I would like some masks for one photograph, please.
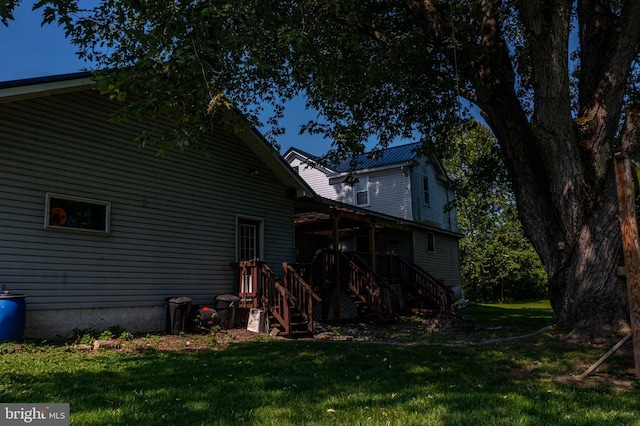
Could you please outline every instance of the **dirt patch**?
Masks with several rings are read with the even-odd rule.
[[[215,351],[224,350],[231,344],[235,342],[241,342],[256,341],[266,339],[267,335],[252,332],[242,328],[215,332],[208,334],[187,334],[183,333],[176,335],[167,334],[142,336],[131,339],[121,339],[99,340],[94,341],[92,345],[85,345],[79,344],[73,345],[76,349],[90,351],[94,351],[105,349],[117,350],[126,353],[137,353],[150,350],[183,352],[204,351],[210,350]]]
[[[390,323],[359,323],[335,325],[319,325],[317,333],[313,336],[300,338],[297,340],[312,340],[317,339],[333,341],[347,341],[402,345],[439,345],[463,347],[488,345],[532,337],[543,332],[552,334],[557,333],[551,328],[542,329],[537,332],[521,335],[511,334],[508,327],[501,331],[506,337],[492,338],[482,334],[465,332],[451,333],[433,333],[428,331],[429,325],[424,323],[420,318],[406,317]],[[95,353],[100,350],[115,350],[125,353],[138,353],[151,350],[183,352],[206,351],[221,351],[238,342],[263,341],[269,339],[287,339],[276,334],[256,333],[242,327],[206,334],[152,335],[140,336],[130,340],[115,339],[95,342],[91,345],[71,345],[77,349]],[[633,371],[628,371],[628,366],[617,366],[619,374],[612,374],[596,371],[584,380],[580,380],[575,376],[558,376],[550,375],[548,378],[559,383],[577,383],[586,387],[607,384],[615,387],[630,388],[639,385]],[[509,367],[514,377],[524,377],[536,373],[532,367],[528,369],[520,367]],[[621,358],[632,359],[631,346],[626,344],[618,353]],[[590,367],[586,360],[582,365],[576,366],[576,370],[583,371]],[[602,348],[603,354],[609,348],[605,345],[592,345]]]

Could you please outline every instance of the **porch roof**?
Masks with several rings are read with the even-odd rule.
[[[406,231],[421,230],[462,238],[462,234],[444,230],[438,227],[424,223],[407,220],[321,197],[316,195],[312,198],[295,198],[295,223],[296,229],[312,234],[330,234],[334,229],[334,220],[339,218],[339,227],[341,231],[351,230],[355,231],[362,228],[389,228]]]

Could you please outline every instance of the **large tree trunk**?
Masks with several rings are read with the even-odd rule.
[[[628,326],[628,312],[625,280],[616,275],[616,268],[622,264],[621,234],[618,219],[618,205],[612,158],[630,64],[637,52],[639,31],[629,31],[634,36],[622,37],[618,31],[630,25],[632,17],[640,14],[639,2],[629,2],[627,13],[615,29],[606,8],[598,8],[596,2],[583,0],[581,8],[590,12],[581,22],[581,40],[584,51],[590,54],[582,59],[578,118],[572,117],[572,100],[569,81],[568,47],[571,24],[572,1],[524,1],[519,3],[522,21],[526,29],[532,69],[532,111],[524,106],[514,89],[515,73],[497,18],[498,2],[487,0],[483,2],[481,54],[471,49],[460,53],[461,70],[475,90],[470,99],[481,108],[483,116],[495,134],[500,145],[511,177],[523,228],[541,258],[549,276],[549,294],[557,323],[566,328],[570,336],[582,340],[598,337]],[[638,144],[631,136],[616,143],[628,151],[636,148]]]
[[[553,307],[556,323],[567,328],[571,336],[577,340],[583,340],[610,334],[621,329],[628,329],[627,301],[625,280],[616,275],[616,268],[622,264],[622,250],[617,198],[613,176],[612,175],[598,196],[602,200],[591,216],[578,227],[573,245],[558,247],[559,256],[544,259],[551,272],[549,276],[549,296]],[[551,254],[556,250],[545,250]]]

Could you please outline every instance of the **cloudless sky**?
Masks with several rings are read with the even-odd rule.
[[[55,25],[46,25],[41,28],[42,10],[32,11],[33,1],[25,0],[17,7],[14,13],[14,20],[9,22],[9,27],[0,24],[0,82],[78,72],[90,69],[89,65],[76,57],[74,47],[69,40],[65,38],[63,30]],[[322,155],[329,147],[330,143],[320,136],[298,135],[299,126],[316,117],[316,113],[305,109],[304,100],[296,99],[286,106],[285,117],[281,124],[287,129],[285,135],[276,138],[281,147],[281,153],[285,152],[291,145],[315,155]]]

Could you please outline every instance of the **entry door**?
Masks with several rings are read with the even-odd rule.
[[[261,231],[261,221],[240,218],[238,221],[238,261],[253,260],[259,260],[261,257],[261,241],[260,237]]]

